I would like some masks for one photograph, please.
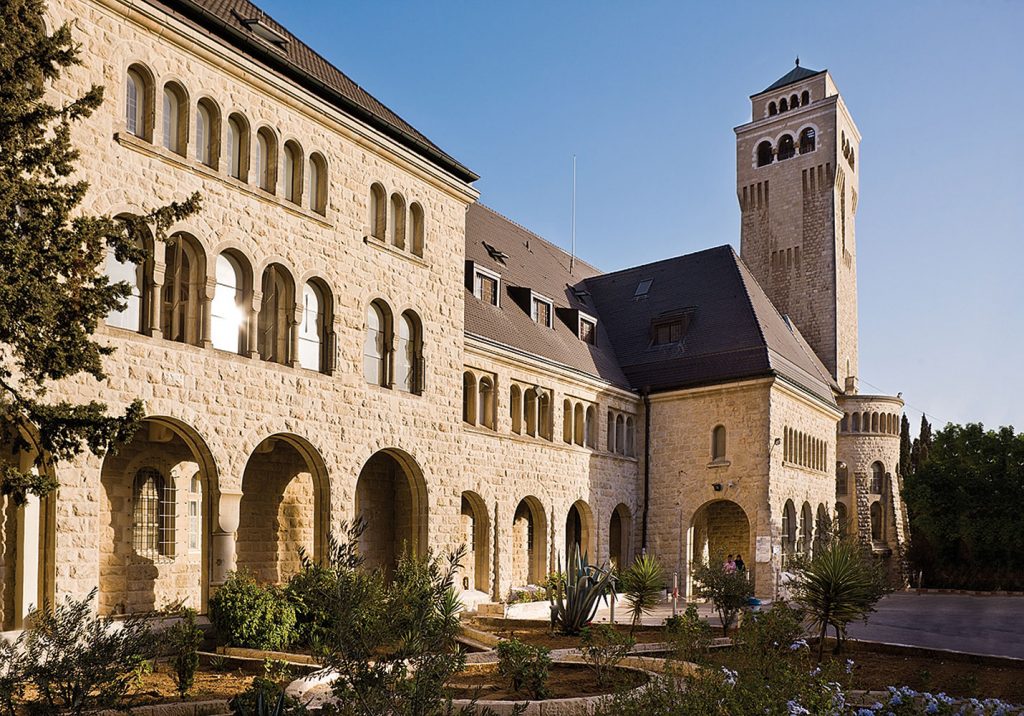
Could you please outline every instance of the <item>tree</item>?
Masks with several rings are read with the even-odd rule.
[[[885,593],[884,579],[878,568],[852,540],[835,540],[818,549],[810,560],[798,570],[794,591],[794,601],[806,611],[814,627],[819,630],[818,661],[822,659],[825,638],[829,625],[835,629],[838,651],[845,636],[847,624],[856,619],[864,618]]]
[[[931,424],[927,421],[926,416],[922,413],[920,432],[918,440],[918,463],[915,468],[927,462],[933,444],[932,429]]]
[[[664,588],[664,580],[662,568],[653,555],[645,554],[637,556],[630,568],[623,573],[621,580],[624,594],[632,616],[630,633],[632,634],[642,615],[652,610],[660,602],[661,593]]]
[[[900,442],[900,457],[899,461],[898,472],[901,476],[906,477],[911,471],[911,444],[909,420],[905,414],[901,417]]]
[[[137,401],[118,416],[108,415],[104,403],[46,402],[48,384],[83,373],[103,380],[102,358],[113,350],[92,340],[96,323],[113,310],[122,308],[130,290],[126,282],[111,283],[100,268],[108,250],[119,260],[143,261],[144,253],[134,238],[145,224],[162,240],[167,226],[199,209],[199,195],[156,209],[126,222],[76,212],[87,191],[88,183],[73,178],[79,154],[69,141],[72,124],[87,119],[102,102],[103,88],[95,85],[77,98],[59,106],[46,101],[47,89],[68,68],[81,62],[68,23],[48,35],[44,26],[44,0],[10,0],[0,4],[0,440],[17,450],[30,450],[37,455],[35,472],[7,464],[0,475],[0,490],[21,504],[29,493],[43,495],[55,487],[51,477],[53,464],[73,457],[87,448],[97,454],[130,437],[143,409]]]
[[[745,571],[728,570],[719,559],[714,565],[699,563],[695,565],[693,572],[697,595],[710,600],[719,616],[724,635],[728,635],[728,631],[742,608],[746,606],[753,594],[753,587]]]

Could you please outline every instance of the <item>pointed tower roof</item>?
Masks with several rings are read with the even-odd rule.
[[[760,94],[780,88],[795,83],[824,72],[825,70],[816,71],[800,66],[798,61],[797,64],[793,69],[763,90]]]

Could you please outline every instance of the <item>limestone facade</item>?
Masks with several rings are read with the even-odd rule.
[[[368,524],[361,543],[369,565],[391,569],[401,551],[469,547],[460,585],[480,599],[502,600],[513,588],[542,582],[577,544],[593,561],[626,564],[644,548],[655,553],[688,592],[692,563],[742,553],[760,597],[774,597],[787,554],[811,549],[836,501],[835,464],[844,460],[856,476],[878,459],[894,473],[891,435],[836,432],[844,410],[900,412],[896,399],[841,396],[839,404],[777,374],[656,392],[468,333],[465,324],[467,209],[478,197],[471,178],[285,76],[155,4],[116,0],[53,0],[49,10],[51,27],[72,19],[85,64],[62,77],[55,94],[70,98],[94,83],[106,86],[106,103],[74,132],[81,175],[90,185],[83,211],[114,216],[144,211],[200,191],[203,211],[171,229],[167,246],[142,237],[153,258],[130,271],[139,288],[134,310],[96,329],[99,342],[117,349],[105,362],[106,380],[76,379],[56,387],[51,395],[75,401],[103,400],[114,412],[141,398],[148,416],[131,442],[106,458],[87,454],[58,468],[58,493],[20,509],[3,503],[1,629],[18,628],[31,605],[65,595],[81,598],[97,587],[101,613],[146,612],[177,600],[200,609],[232,570],[247,569],[266,581],[283,581],[298,569],[301,553],[319,558],[330,535],[361,516]],[[737,140],[745,259],[767,290],[790,314],[833,375],[856,375],[855,269],[852,218],[857,199],[854,169],[840,171],[842,133],[859,145],[859,136],[826,74],[807,85],[828,100],[789,116],[818,128],[818,151],[771,171],[771,212],[767,185],[757,190],[756,143],[783,130],[776,117],[758,118]],[[889,480],[885,494],[864,493],[887,509],[883,541],[894,550],[907,534],[896,481]],[[819,228],[846,216],[848,247],[836,266]],[[843,504],[859,522],[865,510],[850,494]],[[844,191],[834,177],[847,171]]]

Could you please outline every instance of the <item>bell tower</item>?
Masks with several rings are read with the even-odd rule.
[[[735,128],[737,155],[737,194],[741,210],[741,256],[779,310],[788,315],[842,389],[855,393],[858,370],[858,339],[855,220],[858,197],[859,133],[829,73],[800,67],[798,59],[795,68],[764,90],[751,96],[752,121]]]

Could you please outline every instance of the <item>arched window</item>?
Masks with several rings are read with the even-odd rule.
[[[205,281],[204,258],[196,242],[186,235],[181,233],[173,235],[165,245],[165,266],[161,313],[161,329],[164,339],[198,345],[202,338],[200,329],[203,313],[203,295],[199,288]]]
[[[203,526],[202,503],[202,482],[198,473],[191,478],[188,505],[188,543],[190,552],[199,552],[202,547]]]
[[[258,187],[270,193],[276,193],[277,177],[277,140],[272,130],[267,127],[261,127],[257,132],[257,138],[255,156],[255,176]]]
[[[635,430],[634,419],[631,417],[627,417],[626,422],[626,443],[625,447],[627,456],[633,456],[635,453]]]
[[[793,109],[799,107],[799,99],[797,94],[793,94],[790,99],[790,107]]]
[[[377,183],[371,185],[370,196],[370,235],[374,238],[384,242],[386,234],[387,212],[387,204],[386,193],[383,187]]]
[[[388,218],[391,228],[391,242],[394,247],[401,249],[405,249],[406,245],[406,212],[404,199],[398,193],[392,193],[389,205],[390,209]]]
[[[149,73],[139,65],[133,65],[128,70],[126,78],[125,124],[127,132],[142,139],[149,141],[151,136],[150,118],[152,113],[151,107],[152,99],[152,84]]]
[[[803,90],[801,97],[801,105],[804,106],[810,103],[810,94],[808,90]]]
[[[422,257],[424,252],[424,213],[420,204],[416,202],[412,202],[409,208],[411,251],[416,256]]]
[[[132,503],[132,544],[135,554],[149,558],[173,555],[174,540],[173,529],[174,500],[173,489],[166,487],[164,477],[158,470],[151,468],[142,468],[136,474],[133,482]]]
[[[871,477],[870,492],[874,494],[882,494],[884,485],[884,466],[879,462],[874,462],[871,466]]]
[[[784,112],[788,111],[789,107],[787,98],[782,98],[780,102],[780,112]]]
[[[366,333],[364,338],[363,359],[364,376],[367,382],[377,385],[386,386],[386,345],[387,315],[382,307],[377,301],[368,306],[366,322]],[[475,400],[473,406],[471,425],[475,423]],[[465,374],[472,377],[472,373]]]
[[[296,204],[302,204],[302,190],[303,154],[301,149],[295,141],[289,139],[284,146],[283,177],[284,181],[284,198]]]
[[[199,99],[196,112],[195,147],[195,155],[197,160],[210,167],[217,167],[217,151],[220,126],[219,115],[215,104],[208,98]]]
[[[795,507],[791,499],[786,501],[782,516],[782,544],[784,557],[792,556],[796,550],[796,539],[797,521]]]
[[[606,444],[608,452],[615,452],[615,416],[612,410],[607,410],[607,440]]]
[[[396,387],[401,391],[417,394],[421,393],[421,332],[418,318],[411,311],[407,311],[402,314],[398,323],[397,340],[395,355],[396,367]]]
[[[295,299],[294,284],[288,272],[279,264],[272,264],[263,273],[262,285],[263,299],[258,319],[258,350],[262,360],[283,364],[288,364],[291,359],[291,338],[295,309]]]
[[[327,197],[327,168],[326,161],[320,153],[314,153],[310,155],[309,166],[308,189],[310,209],[322,215],[326,215]]]
[[[211,341],[214,348],[239,354],[245,350],[244,336],[245,318],[242,306],[244,288],[243,275],[239,261],[226,253],[221,253],[217,258],[215,268],[215,278],[216,282],[214,295],[211,305]]]
[[[299,341],[298,351],[299,364],[304,368],[325,373],[328,365],[326,348],[327,344],[326,302],[323,290],[313,282],[306,282],[303,287],[300,324],[298,337]]]
[[[840,431],[845,433],[849,431],[849,414],[847,413],[842,417],[840,424]]]
[[[726,428],[721,425],[714,427],[712,438],[712,460],[724,460],[726,456]]]
[[[538,431],[538,402],[536,389],[531,388],[525,391],[524,397],[525,431],[529,436],[536,436]]]
[[[769,116],[774,116],[778,112],[776,103],[773,101],[768,104],[768,112]]]
[[[563,401],[563,441],[568,444],[572,444],[574,435],[573,416],[573,407],[571,402],[567,399]]]
[[[539,425],[538,432],[541,437],[550,441],[553,439],[552,422],[552,405],[550,395],[548,391],[541,390],[538,397],[538,415]]]
[[[188,103],[184,89],[176,83],[167,83],[163,90],[162,118],[163,140],[163,146],[170,151],[185,156],[186,152],[188,119]]]
[[[479,424],[483,427],[493,430],[495,428],[494,421],[494,381],[488,376],[483,376],[479,382]]]
[[[586,446],[593,448],[597,448],[597,425],[596,408],[592,405],[587,407],[585,415],[584,438]]]
[[[522,396],[522,392],[519,386],[513,384],[510,388],[510,412],[511,428],[513,433],[518,434],[522,434],[522,421],[523,415]]]
[[[852,428],[852,432],[860,432],[861,422],[860,417],[860,413],[856,412],[852,414],[852,422],[851,420]]]
[[[125,299],[125,307],[121,310],[112,310],[105,319],[107,325],[139,332],[145,331],[143,305],[144,307],[147,284],[145,273],[145,267],[127,260],[123,262],[118,261],[113,250],[108,248],[105,265],[105,272],[111,283],[124,282],[128,284],[131,292]]]
[[[838,502],[836,505],[836,523],[835,527],[837,535],[844,536],[849,533],[849,523],[847,507],[844,503]]]
[[[625,442],[626,438],[625,433],[625,422],[624,418],[621,414],[616,416],[615,424],[615,452],[621,454],[625,454]]]
[[[803,154],[815,151],[816,145],[816,138],[815,131],[812,127],[808,127],[803,129],[800,135],[799,146],[800,153]]]
[[[229,175],[239,180],[246,181],[248,176],[248,163],[249,145],[248,124],[242,116],[236,113],[231,115],[228,120],[227,153],[227,168]]]
[[[880,502],[876,501],[871,503],[870,508],[870,516],[871,536],[873,541],[880,542],[884,540],[884,536],[882,515],[882,511]]]
[[[757,164],[759,167],[771,164],[773,160],[772,143],[766,140],[760,143],[757,148]]]
[[[801,512],[801,542],[799,546],[802,554],[810,554],[813,537],[813,513],[810,504],[805,502]]]
[[[463,421],[470,425],[475,425],[477,421],[477,382],[475,376],[472,372],[466,371],[463,377]]]
[[[836,462],[836,495],[843,496],[848,494],[848,485],[849,481],[848,472],[848,466],[843,462]]]
[[[581,403],[576,403],[573,410],[574,442],[578,445],[584,445],[586,436],[584,420],[584,411]]]
[[[779,141],[778,152],[778,159],[781,161],[791,158],[795,155],[795,147],[792,135],[788,134],[784,134]]]

